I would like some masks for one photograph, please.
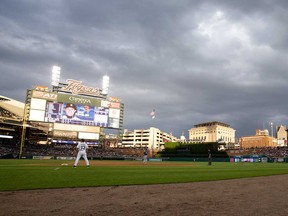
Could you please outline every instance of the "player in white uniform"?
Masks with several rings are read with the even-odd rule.
[[[89,167],[90,167],[90,166],[87,156],[86,150],[88,149],[88,145],[84,142],[84,139],[80,140],[83,142],[79,142],[77,146],[78,150],[77,158],[76,159],[74,163],[74,168],[76,168],[80,158],[83,157],[86,163],[86,166]]]

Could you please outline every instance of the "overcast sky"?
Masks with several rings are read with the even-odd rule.
[[[288,86],[288,60],[288,0],[215,0],[211,1],[199,0],[48,0],[1,0],[0,5],[0,95],[24,102],[27,90],[39,85],[51,86],[51,69],[54,64],[61,67],[61,81],[65,82],[69,78],[83,81],[83,85],[101,87],[103,75],[110,75],[109,96],[120,97],[125,106],[124,128],[129,130],[138,129],[146,129],[152,126],[178,137],[183,133],[188,139],[188,130],[196,124],[211,121],[220,121],[228,124],[236,130],[236,137],[254,135],[256,129],[270,128],[269,122],[286,125],[288,120],[288,104],[287,100]],[[152,109],[156,109],[156,118],[152,120],[149,114]]]

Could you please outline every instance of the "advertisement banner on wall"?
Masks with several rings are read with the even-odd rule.
[[[105,139],[104,144],[106,148],[116,148],[118,145],[118,139],[113,138],[115,139],[110,138],[112,139]]]
[[[57,99],[57,93],[53,92],[48,92],[33,90],[32,92],[32,96],[33,98],[37,98],[44,99],[50,101],[56,101]]]
[[[110,102],[110,108],[114,108],[119,109],[121,108],[121,104],[116,102]]]
[[[100,133],[100,127],[91,126],[75,125],[70,124],[72,125],[70,125],[58,123],[55,123],[54,126],[54,130],[71,131],[83,132]]]
[[[57,101],[60,102],[66,103],[81,104],[86,104],[91,106],[100,107],[101,105],[101,99],[97,98],[88,97],[75,95],[65,94],[58,93],[58,96]]]

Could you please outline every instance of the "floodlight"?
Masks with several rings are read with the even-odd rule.
[[[103,75],[102,91],[102,94],[107,95],[108,94],[109,84],[109,80],[110,80],[109,76],[105,75],[104,77]]]
[[[51,85],[53,86],[57,86],[59,85],[60,77],[61,68],[58,66],[53,66],[52,69],[52,80]]]

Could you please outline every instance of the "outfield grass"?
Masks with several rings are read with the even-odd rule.
[[[244,163],[214,162],[210,167],[207,163],[201,162],[148,162],[147,166],[138,161],[117,161],[116,166],[114,161],[105,161],[105,165],[101,162],[93,161],[91,167],[87,168],[82,164],[76,168],[72,168],[73,161],[53,160],[36,160],[12,159],[8,160],[2,159],[0,162],[0,191],[31,189],[58,188],[80,187],[101,186],[128,185],[156,184],[171,183],[181,183],[219,180],[274,175],[288,174],[288,163]]]

